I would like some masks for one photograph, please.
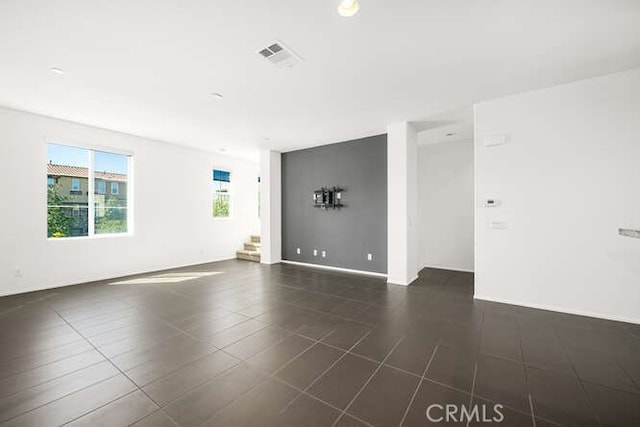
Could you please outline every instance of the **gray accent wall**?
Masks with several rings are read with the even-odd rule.
[[[381,273],[387,272],[387,138],[386,134],[351,141],[285,153],[282,154],[282,258],[286,260]],[[313,191],[323,186],[343,188],[342,208],[324,210],[313,206]],[[367,261],[367,254],[373,254],[373,261]],[[318,251],[318,256],[313,255],[314,248]],[[322,257],[322,250],[326,251],[326,258]],[[296,248],[301,248],[301,254],[297,254]]]

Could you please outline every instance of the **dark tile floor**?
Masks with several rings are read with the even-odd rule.
[[[388,286],[382,280],[284,265],[266,266],[244,261],[228,261],[153,274],[0,298],[0,424],[9,426],[100,425],[174,426],[420,426],[429,424],[425,411],[432,404],[464,406],[468,410],[485,405],[491,418],[494,404],[502,404],[503,426],[602,425],[640,426],[640,326],[472,300],[473,275],[427,268],[412,287]],[[482,425],[482,419],[472,419],[455,425]],[[435,419],[445,414],[437,408],[430,413]]]

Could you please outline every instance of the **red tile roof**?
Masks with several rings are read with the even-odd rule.
[[[49,163],[47,166],[47,172],[48,176],[63,176],[84,178],[88,178],[88,168],[74,166],[53,164]],[[95,177],[107,181],[112,181],[127,182],[127,174],[112,173],[104,171],[95,171]]]

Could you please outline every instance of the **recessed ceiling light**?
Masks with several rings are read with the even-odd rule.
[[[211,93],[210,96],[212,99],[222,99],[223,97],[223,95],[219,93]]]
[[[221,152],[225,152],[228,150],[225,148],[220,148],[219,152],[220,151]]]
[[[266,141],[270,141],[270,138],[268,137],[264,137],[263,140]]]
[[[358,13],[359,9],[359,4],[357,0],[341,0],[338,8],[338,12],[341,16],[346,17],[352,17]]]
[[[64,74],[64,71],[62,69],[54,67],[53,66],[50,70],[51,72],[55,74],[62,75]]]

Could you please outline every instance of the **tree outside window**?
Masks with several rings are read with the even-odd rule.
[[[212,213],[214,218],[226,218],[230,217],[230,172],[227,171],[214,169],[212,174],[213,182],[213,206]]]

